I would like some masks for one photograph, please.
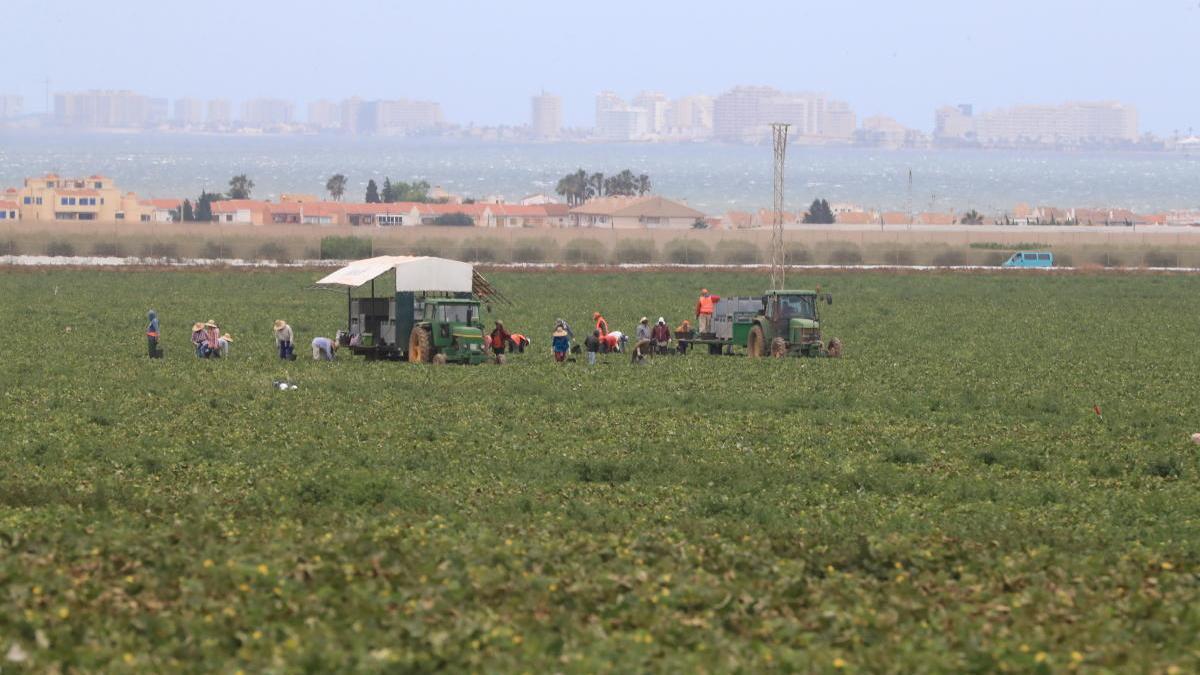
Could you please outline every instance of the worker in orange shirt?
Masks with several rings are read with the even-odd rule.
[[[698,330],[701,336],[713,334],[712,320],[715,304],[720,300],[720,296],[711,295],[707,288],[703,289],[696,305],[696,315],[698,322]]]
[[[599,312],[593,312],[593,319],[595,323],[595,329],[599,331],[601,337],[606,336],[609,332],[608,324]]]

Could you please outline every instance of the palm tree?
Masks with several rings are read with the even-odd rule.
[[[984,219],[982,215],[978,213],[975,209],[972,209],[963,216],[960,221],[960,224],[975,225],[982,225]]]
[[[248,178],[246,174],[240,174],[231,178],[229,182],[229,192],[228,194],[230,199],[249,199],[252,191],[255,185],[253,181]]]
[[[330,194],[334,201],[340,201],[345,191],[347,180],[346,176],[339,173],[329,178],[326,184],[326,189]]]
[[[566,198],[568,206],[576,206],[582,203],[586,199],[588,191],[589,179],[587,174],[582,168],[577,171],[566,175],[557,182],[556,189],[556,193]]]
[[[635,183],[637,192],[639,196],[642,196],[651,190],[651,184],[650,177],[646,174],[641,174],[637,176]]]
[[[600,197],[604,195],[604,173],[597,172],[592,174],[588,180],[587,194],[587,198],[596,197]]]

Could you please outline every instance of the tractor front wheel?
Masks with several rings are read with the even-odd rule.
[[[431,363],[433,355],[432,342],[429,332],[418,326],[414,327],[410,335],[408,361],[414,363]]]
[[[747,353],[750,358],[761,358],[764,354],[764,344],[765,340],[762,328],[756,325],[750,330],[747,341]]]
[[[770,355],[775,358],[782,358],[786,356],[788,350],[786,341],[781,337],[776,337],[771,341],[770,350]]]

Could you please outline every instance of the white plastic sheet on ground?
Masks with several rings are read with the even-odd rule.
[[[373,258],[355,261],[317,281],[318,285],[335,285],[351,287],[358,287],[394,269],[397,291],[421,291],[472,292],[473,266],[468,263],[436,257],[394,256],[378,256]]]

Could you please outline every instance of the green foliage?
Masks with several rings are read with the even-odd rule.
[[[731,239],[718,244],[717,251],[718,261],[724,264],[736,265],[755,264],[761,262],[761,251],[753,242],[737,239]]]
[[[178,246],[174,242],[164,241],[152,241],[144,245],[141,250],[141,257],[148,258],[174,260],[179,259]]]
[[[197,201],[194,215],[194,219],[199,222],[209,222],[213,220],[212,207],[212,203],[221,200],[222,196],[218,194],[202,191]]]
[[[634,264],[646,264],[654,262],[656,257],[656,247],[653,239],[619,239],[615,246],[613,255],[615,263]]]
[[[667,261],[674,264],[704,264],[708,262],[710,257],[709,247],[701,241],[688,239],[676,239],[671,241],[665,246],[664,253]]]
[[[327,180],[325,187],[334,201],[340,201],[344,195],[347,182],[346,176],[340,173],[334,175]]]
[[[574,172],[566,175],[557,182],[555,192],[566,199],[568,205],[576,206],[591,198],[607,196],[643,196],[652,190],[651,178],[646,174],[634,174],[630,169],[625,169],[616,174],[607,177],[602,173],[589,173],[581,168]]]
[[[442,238],[424,238],[415,242],[411,247],[410,255],[423,256],[447,257],[454,258],[458,253],[458,248],[452,241]]]
[[[369,179],[366,189],[364,201],[367,203],[380,203],[381,199],[379,194],[378,187],[374,179]]]
[[[201,251],[200,257],[210,259],[230,259],[234,257],[232,247],[223,242],[213,241],[206,241]]]
[[[994,242],[974,242],[969,244],[969,248],[976,249],[1010,251],[1014,252],[1024,250],[1047,250],[1053,247],[1049,244],[1037,242],[1019,242],[1011,244]]]
[[[462,260],[473,262],[498,262],[502,257],[498,249],[501,244],[497,240],[488,238],[474,237],[463,242],[459,250],[459,255]]]
[[[808,211],[803,215],[803,223],[822,224],[832,224],[837,221],[828,203],[825,199],[815,199],[810,206]]]
[[[124,246],[117,242],[98,242],[94,244],[91,251],[91,255],[102,257],[123,257],[126,255]]]
[[[182,203],[180,210],[180,220],[183,222],[194,222],[196,219],[192,203],[186,198]]]
[[[240,174],[231,178],[229,182],[228,199],[250,199],[255,184],[253,180],[249,179],[246,174]]]
[[[937,253],[932,260],[932,264],[936,266],[961,266],[966,264],[966,254],[960,249],[954,248],[950,248]]]
[[[573,239],[563,248],[562,255],[564,262],[571,264],[600,264],[606,262],[606,248],[601,242],[590,239]]]
[[[46,244],[45,251],[45,255],[57,257],[70,257],[75,255],[75,247],[71,242],[64,240],[51,240]]]
[[[455,212],[451,213],[438,215],[433,221],[433,224],[443,226],[450,226],[469,227],[474,225],[474,222],[469,215],[461,212]]]
[[[428,367],[340,358],[332,364],[307,359],[307,341],[345,325],[345,295],[304,290],[329,270],[231,271],[0,269],[4,401],[0,409],[0,648],[18,672],[835,672],[1198,672],[1195,636],[1200,629],[1200,459],[1187,436],[1200,429],[1195,317],[1200,315],[1200,277],[1177,275],[796,272],[788,280],[833,291],[836,303],[822,307],[826,333],[847,341],[843,360],[759,360],[692,353],[629,366],[628,355],[601,355],[599,365],[553,364],[544,347],[554,317],[567,318],[580,333],[595,308],[623,331],[643,315],[690,318],[700,286],[726,296],[762,293],[764,271],[486,273],[515,304],[495,307],[491,316],[534,338],[534,348],[499,367]],[[231,359],[199,361],[190,355],[190,323],[211,318],[236,337]],[[286,318],[296,331],[300,361],[279,362],[270,330],[274,318]],[[145,359],[145,310],[159,311],[165,360]],[[286,376],[300,389],[280,393],[270,383]],[[1036,326],[1033,338],[1006,328]]]
[[[1178,254],[1172,251],[1165,251],[1158,249],[1153,249],[1144,253],[1143,260],[1144,267],[1174,267],[1178,266]]]
[[[787,264],[794,264],[798,265],[811,263],[812,259],[812,255],[808,248],[799,242],[786,242],[784,247],[785,253],[785,260]],[[767,260],[769,261],[769,251]]]
[[[524,263],[542,263],[551,261],[556,248],[552,240],[523,239],[513,244],[511,257],[513,262]]]
[[[960,220],[960,224],[975,225],[979,225],[983,224],[984,219],[982,215],[978,213],[975,209],[971,209],[962,216]]]
[[[829,264],[847,265],[860,264],[864,261],[859,247],[853,244],[841,244],[831,250],[828,256]]]
[[[366,237],[344,236],[336,236],[332,235],[323,237],[320,242],[320,249],[319,253],[321,259],[347,260],[353,260],[373,257],[373,244],[371,239]]]
[[[272,241],[267,241],[258,246],[255,250],[254,257],[259,260],[267,260],[279,262],[288,262],[290,258],[285,247],[280,243]]]
[[[415,202],[424,203],[433,201],[428,194],[431,187],[429,183],[423,180],[410,183],[402,182],[391,183],[390,178],[386,178],[380,197],[384,203],[409,202]]]

